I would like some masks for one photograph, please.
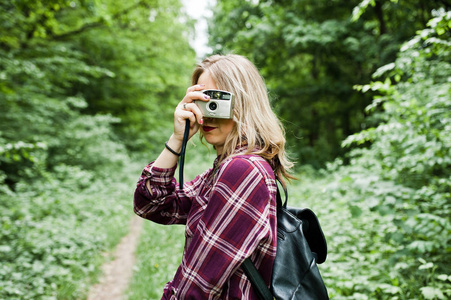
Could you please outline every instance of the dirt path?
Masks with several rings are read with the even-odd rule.
[[[132,273],[135,260],[135,251],[142,228],[143,220],[135,215],[131,220],[130,229],[130,233],[124,237],[118,245],[113,255],[113,259],[102,266],[103,275],[98,284],[94,285],[91,289],[88,295],[88,300],[116,300],[123,299],[123,294],[128,286]]]

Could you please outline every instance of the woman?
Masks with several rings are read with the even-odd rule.
[[[193,86],[188,88],[185,96],[175,109],[174,118],[174,132],[169,139],[165,148],[154,162],[145,167],[138,183],[134,199],[135,213],[144,218],[163,224],[186,224],[186,242],[182,261],[173,280],[166,284],[162,299],[258,299],[249,281],[240,268],[241,264],[249,255],[269,287],[276,250],[277,237],[276,226],[276,189],[275,174],[280,178],[293,178],[287,173],[292,166],[285,156],[283,128],[271,109],[265,85],[255,66],[246,58],[236,55],[215,55],[206,59],[195,68],[192,79]],[[174,176],[183,137],[186,118],[190,120],[190,138],[200,129],[201,137],[214,147],[218,155],[212,168],[183,185],[180,190]],[[194,101],[208,101],[209,97],[202,93],[203,89],[216,89],[228,91],[236,96],[233,119],[221,119],[203,118],[201,111]]]

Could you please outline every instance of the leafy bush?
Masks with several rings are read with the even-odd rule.
[[[82,110],[88,105],[82,97],[73,97],[66,94],[73,82],[86,80],[90,77],[108,75],[108,71],[86,65],[80,60],[81,54],[76,51],[65,50],[60,46],[50,46],[46,48],[37,48],[20,52],[0,53],[0,64],[3,68],[0,84],[0,108],[2,112],[0,119],[0,164],[1,168],[0,177],[0,298],[8,299],[75,298],[84,292],[91,276],[97,272],[100,261],[100,252],[112,247],[111,240],[117,239],[126,232],[121,226],[129,214],[121,199],[114,206],[110,203],[112,198],[120,197],[129,201],[129,195],[124,198],[124,191],[130,188],[118,183],[114,191],[110,190],[100,181],[110,174],[121,172],[128,161],[128,155],[120,142],[116,141],[111,126],[117,119],[109,116],[93,115],[83,115]],[[116,179],[108,179],[113,183]]]
[[[19,183],[15,192],[0,193],[0,204],[2,211],[0,222],[0,299],[54,299],[58,298],[77,299],[86,292],[103,259],[101,253],[111,249],[127,231],[128,220],[131,215],[130,190],[137,174],[116,172],[114,177],[109,178],[111,185],[106,185],[101,181],[96,181],[93,174],[75,167],[62,166],[57,169],[58,179],[42,180],[39,185],[30,186],[27,182]]]
[[[396,61],[378,70],[374,76],[385,76],[385,80],[358,87],[364,92],[371,90],[380,93],[368,108],[380,121],[379,125],[349,137],[343,142],[344,146],[363,145],[351,151],[349,165],[344,165],[340,159],[328,166],[328,178],[322,187],[324,192],[314,194],[324,202],[330,203],[328,208],[318,208],[327,219],[325,226],[331,253],[328,263],[323,267],[331,295],[336,299],[446,299],[451,296],[450,257],[449,239],[451,232],[451,77],[451,49],[450,34],[451,12],[438,11],[428,27],[403,46]],[[370,147],[362,147],[370,143]]]

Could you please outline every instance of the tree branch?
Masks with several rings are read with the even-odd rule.
[[[384,13],[382,8],[382,4],[380,1],[376,1],[375,4],[375,11],[379,24],[380,35],[386,34],[387,33],[387,29],[386,24],[384,18]]]
[[[59,40],[64,39],[71,36],[79,34],[90,29],[96,28],[105,25],[105,23],[103,19],[99,19],[99,20],[84,24],[84,25],[77,29],[76,29],[66,32],[59,34],[53,34],[52,37],[55,40]],[[112,15],[113,20],[117,19],[122,16],[127,14],[140,6],[147,6],[145,2],[147,1],[143,0],[142,0],[127,8]]]

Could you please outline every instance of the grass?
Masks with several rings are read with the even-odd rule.
[[[181,261],[184,243],[184,226],[177,225],[171,226],[165,226],[146,221],[143,230],[137,250],[137,258],[133,277],[127,293],[128,299],[131,300],[160,299],[163,293],[164,284],[172,279]]]

